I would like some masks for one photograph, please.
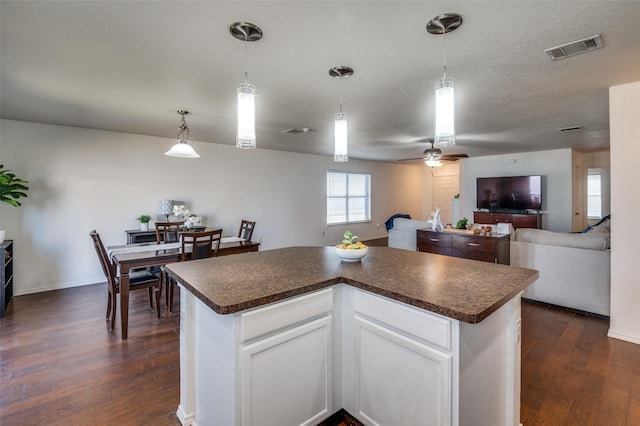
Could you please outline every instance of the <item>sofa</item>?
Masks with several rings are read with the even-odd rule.
[[[605,228],[595,229],[585,233],[570,233],[554,232],[538,229],[518,228],[511,242],[510,255],[510,265],[539,270],[539,279],[525,290],[522,297],[529,299],[606,316],[610,316],[610,235]]]
[[[417,247],[417,229],[432,228],[432,224],[429,222],[400,217],[393,219],[391,227],[388,231],[388,247],[398,248],[407,250],[416,251]]]

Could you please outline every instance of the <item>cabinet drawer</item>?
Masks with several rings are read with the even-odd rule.
[[[466,236],[454,236],[453,242],[453,246],[454,250],[460,250],[477,251],[491,253],[492,255],[495,254],[495,240],[491,238],[478,237]]]
[[[408,336],[441,348],[447,351],[452,351],[453,326],[452,320],[410,306],[359,290],[354,290],[354,313],[363,315],[377,323]]]
[[[496,259],[495,253],[491,252],[486,252],[470,250],[454,249],[453,250],[452,256],[462,258],[473,260],[488,262],[495,263]]]
[[[417,237],[417,241],[418,245],[425,245],[432,246],[445,247],[449,248],[452,247],[453,236],[441,233],[433,232],[418,231]]]
[[[444,247],[438,246],[424,245],[418,244],[418,251],[428,253],[439,254],[447,256],[452,256],[452,251],[453,251],[452,247]]]
[[[246,312],[241,314],[241,334],[240,339],[243,343],[259,337],[274,333],[282,329],[314,319],[333,311],[333,289],[330,288],[313,293]]]

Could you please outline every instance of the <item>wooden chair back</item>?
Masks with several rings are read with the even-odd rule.
[[[115,267],[108,258],[108,255],[99,235],[96,230],[92,230],[90,234],[101,265],[108,282],[108,284],[111,288],[111,289],[115,290]]]
[[[254,221],[242,220],[240,228],[238,233],[238,237],[241,238],[245,239],[247,241],[251,241],[252,236],[256,222]]]
[[[217,257],[221,238],[222,236],[222,228],[210,231],[194,232],[186,232],[181,234],[182,238],[182,260],[192,260],[213,257]]]
[[[155,222],[156,236],[156,241],[158,244],[163,242],[168,243],[173,243],[179,241],[180,232],[182,232],[184,228],[183,222]]]

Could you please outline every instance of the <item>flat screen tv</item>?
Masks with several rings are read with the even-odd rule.
[[[486,177],[477,178],[477,208],[492,211],[508,211],[519,212],[529,210],[542,210],[541,182],[541,176],[535,175],[533,176]]]

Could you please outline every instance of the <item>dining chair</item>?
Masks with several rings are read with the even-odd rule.
[[[251,241],[252,236],[255,226],[256,222],[254,221],[242,220],[240,228],[238,232],[238,237],[241,238],[245,239],[247,241]]]
[[[163,242],[170,243],[179,241],[180,232],[184,230],[184,222],[155,222],[156,236],[156,241],[158,244]]]
[[[217,257],[222,235],[222,229],[194,232],[186,232],[181,234],[181,260],[186,261],[213,257]],[[168,279],[166,283],[168,302],[167,301],[168,310],[171,314],[172,311],[174,296],[175,281]]]
[[[156,244],[167,243],[174,243],[179,242],[180,234],[184,229],[184,222],[159,221],[155,222],[156,238]],[[165,295],[165,302],[168,307],[169,301],[169,295],[168,291],[170,284],[170,279],[166,273],[163,265],[160,269],[156,268],[153,272],[159,272],[161,279],[161,288],[160,292],[162,293],[162,288],[166,288]]]
[[[109,259],[105,248],[98,233],[94,229],[90,233],[97,254],[104,273],[107,279],[108,289],[108,297],[106,318],[110,320],[110,331],[114,329],[117,301],[116,295],[119,293],[120,288],[115,265]],[[160,316],[160,280],[159,276],[145,269],[139,270],[131,271],[129,275],[130,283],[130,291],[148,288],[149,300],[151,309],[153,309],[153,300],[155,295],[156,310],[158,319]]]

